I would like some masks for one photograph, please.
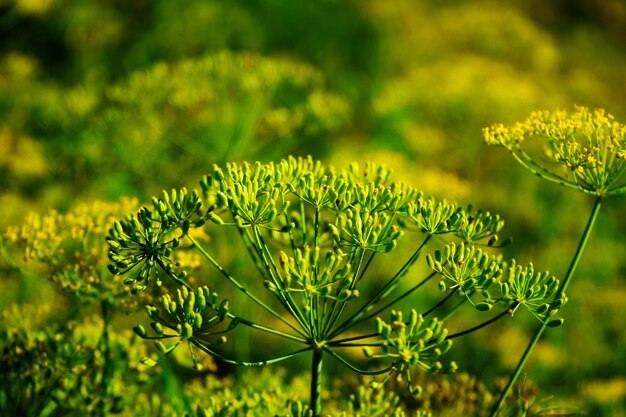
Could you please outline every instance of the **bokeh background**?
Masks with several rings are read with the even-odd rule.
[[[573,108],[574,104],[604,108],[624,124],[626,118],[626,0],[491,1],[335,0],[302,1],[250,0],[172,2],[168,0],[0,0],[0,229],[24,223],[29,212],[67,211],[95,200],[114,202],[127,195],[144,201],[170,187],[194,186],[215,162],[277,160],[288,155],[308,156],[341,166],[353,161],[373,160],[393,167],[396,179],[413,184],[432,195],[498,212],[507,222],[503,233],[514,240],[504,253],[563,276],[592,206],[589,198],[543,182],[516,165],[506,152],[484,146],[480,129],[494,122],[512,123],[539,109]],[[554,403],[578,407],[592,416],[626,416],[626,246],[626,201],[614,200],[607,203],[570,289],[564,327],[551,331],[539,345],[525,375],[539,387],[540,398],[555,396]],[[530,317],[520,317],[516,325],[496,325],[458,342],[455,356],[461,367],[490,387],[513,368],[535,327]],[[15,303],[26,305],[52,299],[53,288],[38,281],[36,269],[26,276],[7,252],[0,264],[0,304],[6,317],[15,317]]]

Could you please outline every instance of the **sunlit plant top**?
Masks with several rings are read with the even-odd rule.
[[[499,245],[498,233],[505,223],[495,214],[430,198],[406,184],[392,182],[390,170],[370,163],[341,171],[308,158],[290,158],[279,163],[227,164],[225,169],[216,166],[201,182],[201,191],[172,190],[126,219],[116,222],[108,235],[110,272],[124,277],[124,282],[137,294],[155,284],[178,287],[146,307],[153,332],[139,325],[134,329],[140,337],[157,340],[158,359],[146,358],[143,362],[153,365],[182,343],[188,346],[198,369],[195,353],[199,350],[224,361],[245,366],[257,366],[277,362],[311,350],[313,355],[311,405],[314,416],[320,413],[322,357],[331,355],[353,371],[368,375],[385,375],[371,385],[379,387],[392,376],[407,381],[413,394],[419,394],[420,387],[411,385],[411,371],[450,372],[457,368],[456,363],[443,360],[454,338],[479,329],[524,307],[542,322],[556,327],[562,321],[553,317],[566,298],[554,298],[559,281],[548,273],[535,272],[532,265],[523,267],[490,253]],[[212,291],[221,284],[213,275],[206,277],[211,287],[191,287],[185,270],[175,258],[176,252],[196,249],[216,271],[274,319],[273,324],[264,324],[236,314],[236,308]],[[294,351],[252,363],[229,358],[220,349],[228,333],[240,324],[304,345]],[[226,227],[236,231],[256,271],[254,276],[235,277],[209,252],[208,245],[189,231],[201,228],[211,235]],[[394,251],[401,240],[414,247],[413,253],[383,280],[370,281],[368,270],[377,258]],[[498,310],[491,318],[471,328],[451,334],[446,324],[466,304],[480,311]],[[443,295],[433,306],[414,305],[408,313],[390,309],[429,282]],[[443,241],[448,241],[425,257],[427,274],[420,278],[407,274],[430,244]],[[347,349],[362,349],[375,366],[363,369],[344,354]],[[273,296],[275,303],[258,293],[263,287],[250,282],[257,279]]]
[[[600,196],[623,194],[626,190],[622,176],[623,172],[626,167],[626,126],[616,121],[613,116],[602,109],[589,110],[585,107],[577,107],[571,114],[563,110],[534,112],[525,120],[508,127],[501,124],[495,124],[483,130],[485,140],[488,145],[504,147],[527,169],[544,179],[591,194]],[[540,140],[544,147],[543,158],[532,157],[523,149],[529,140]]]
[[[66,291],[75,295],[80,302],[87,303],[103,301],[127,308],[137,304],[137,300],[124,296],[127,292],[117,282],[111,279],[106,267],[107,246],[104,240],[106,234],[115,221],[116,217],[136,211],[139,206],[139,200],[125,198],[116,203],[97,201],[78,205],[65,214],[52,210],[43,215],[33,212],[27,215],[22,225],[8,227],[0,236],[4,249],[11,255],[21,254],[25,263],[11,260],[15,266],[27,272],[44,278]]]
[[[111,132],[135,144],[145,144],[147,130],[152,146],[163,147],[176,137],[176,146],[189,152],[198,151],[199,143],[209,140],[213,145],[211,152],[224,148],[236,147],[239,140],[249,140],[247,146],[257,147],[267,141],[284,140],[295,137],[308,137],[336,131],[349,123],[351,108],[346,98],[327,89],[323,75],[313,67],[293,60],[265,57],[257,54],[223,51],[200,58],[188,59],[173,64],[160,63],[147,70],[135,72],[127,81],[117,84],[107,92],[107,108],[101,118],[96,120],[96,134],[109,139]],[[211,139],[212,135],[228,137],[226,143]]]

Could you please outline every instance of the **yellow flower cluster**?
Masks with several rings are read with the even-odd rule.
[[[538,175],[594,193],[605,193],[610,191],[623,170],[626,157],[626,126],[616,121],[613,116],[602,109],[591,110],[586,107],[576,107],[574,112],[569,113],[565,110],[532,112],[528,118],[509,127],[497,123],[483,129],[484,140],[488,145],[504,147],[514,154],[518,161]],[[539,138],[545,140],[544,154],[549,160],[566,169],[565,175],[558,173],[534,160],[520,146],[527,138]]]
[[[491,146],[501,146],[510,150],[511,148],[519,145],[524,139],[524,129],[522,124],[518,122],[511,127],[507,127],[502,124],[497,124],[484,128],[483,131],[484,138],[486,143]]]
[[[350,107],[346,99],[324,89],[323,75],[308,65],[287,59],[269,58],[250,53],[235,53],[224,51],[199,59],[192,59],[173,64],[160,63],[149,70],[136,73],[129,80],[116,86],[109,91],[108,95],[113,105],[111,109],[113,119],[121,113],[123,119],[144,122],[153,117],[161,121],[160,136],[166,136],[168,130],[180,125],[181,129],[222,127],[226,131],[232,130],[244,117],[250,118],[252,132],[265,139],[271,139],[288,137],[300,129],[309,128],[312,121],[320,131],[336,130],[349,120]],[[120,120],[120,129],[129,129],[128,125]],[[152,137],[153,142],[160,137]]]
[[[97,201],[86,204],[80,204],[66,214],[62,214],[54,210],[44,215],[32,212],[27,215],[22,225],[8,227],[1,237],[11,251],[20,250],[27,264],[37,263],[37,266],[28,265],[28,269],[67,290],[83,297],[100,299],[110,297],[123,287],[111,279],[110,275],[106,270],[107,256],[106,234],[118,217],[127,215],[137,209],[139,202],[135,199],[124,198],[116,203]]]

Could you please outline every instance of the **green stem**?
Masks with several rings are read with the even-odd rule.
[[[193,339],[192,343],[196,347],[209,355],[226,363],[233,365],[248,367],[259,367],[268,365],[286,360],[312,349],[311,347],[307,347],[285,355],[267,360],[253,362],[243,361],[238,361],[224,356],[213,350],[209,346],[205,345],[205,341],[198,339]]]
[[[513,151],[511,151],[512,156],[527,169],[541,178],[553,183],[592,195],[596,195],[595,192],[583,187],[577,183],[562,177],[543,167],[534,162],[529,156],[519,149],[518,150],[522,156],[521,157]],[[532,166],[529,163],[533,165],[539,169],[537,169]],[[530,162],[526,163],[526,161]]]
[[[322,387],[321,380],[323,364],[323,350],[317,346],[313,351],[311,373],[312,371],[310,390],[310,407],[313,413],[313,417],[318,417],[321,412],[321,391]]]
[[[281,321],[303,337],[307,337],[307,335],[288,321],[277,312],[268,306],[255,296],[218,264],[204,249],[197,241],[190,236],[187,236],[192,243],[209,262],[227,279],[239,290],[245,294],[256,303],[265,310]]]
[[[509,308],[503,311],[490,319],[483,322],[473,327],[447,336],[446,340],[457,338],[476,331],[481,329],[493,323],[503,317],[507,315],[512,315],[514,311],[518,304],[517,302],[512,304]]]
[[[610,196],[618,196],[623,195],[626,191],[626,185],[622,185],[622,186],[617,187],[610,190],[609,191],[607,194]]]
[[[277,287],[282,289],[284,291],[279,291],[278,299],[282,301],[284,306],[296,320],[302,328],[307,330],[307,333],[311,333],[312,329],[308,327],[311,323],[307,323],[306,318],[280,279],[280,274],[270,252],[257,227],[258,226],[253,226],[253,232],[256,243],[259,249],[261,260],[265,267],[269,275],[272,279]]]
[[[327,345],[330,346],[334,346],[342,344],[346,342],[354,341],[357,340],[361,340],[369,338],[371,338],[379,336],[379,333],[371,333],[371,334],[355,336],[338,340],[334,340],[330,341]]]
[[[375,296],[363,305],[353,314],[340,325],[328,338],[331,339],[335,336],[377,314],[410,294],[434,275],[433,273],[426,279],[398,298],[389,303],[383,308],[379,309],[366,317],[362,316],[367,313],[376,306],[378,302],[385,298],[395,289],[398,282],[407,272],[410,267],[414,264],[432,236],[428,234],[425,239],[405,263]],[[367,266],[369,266],[369,260]]]
[[[326,348],[325,351],[326,351],[342,363],[355,372],[363,375],[367,375],[371,376],[380,375],[388,372],[392,370],[393,365],[383,369],[375,370],[363,370],[358,368],[349,362],[340,355],[332,350]]]
[[[229,313],[227,313],[227,316],[232,319],[237,319],[242,324],[252,328],[289,339],[303,343],[308,343],[308,340],[288,333],[283,332],[279,330],[267,327],[262,325]]]
[[[559,299],[567,289],[571,281],[573,275],[577,267],[596,220],[601,207],[602,197],[597,196],[588,221],[580,240],[579,244],[564,279],[555,295],[555,299]],[[503,392],[491,411],[490,417],[496,417],[501,409],[513,386],[520,374],[534,348],[540,339],[548,324],[542,323],[529,343]]]
[[[340,302],[336,301],[333,303],[333,307],[327,324],[322,334],[326,335],[330,332],[343,312],[345,307],[348,300],[345,300]],[[353,290],[355,287],[356,281],[359,275],[363,262],[365,254],[365,250],[361,250],[358,263],[354,273],[352,282],[350,286],[350,290]],[[340,307],[338,312],[333,316],[333,314],[338,303],[341,303]]]
[[[459,287],[456,287],[451,291],[442,299],[432,307],[428,310],[426,312],[422,313],[422,317],[426,317],[432,313],[448,301],[459,289]]]
[[[395,305],[400,301],[407,297],[418,289],[436,275],[436,272],[433,272],[417,284],[405,292],[394,299],[388,302],[383,306],[365,316],[360,317],[356,314],[351,317],[351,320],[347,320],[328,337],[330,339],[365,321],[369,320],[371,318],[376,316],[387,309]],[[369,309],[359,311],[363,315],[363,311],[367,312]],[[373,308],[375,305],[371,305]]]
[[[451,308],[449,312],[444,316],[439,318],[440,321],[445,322],[456,313],[457,313],[460,308],[468,301],[468,298],[463,298],[462,300],[458,302],[455,306]]]

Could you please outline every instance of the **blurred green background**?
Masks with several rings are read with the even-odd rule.
[[[21,225],[29,211],[67,210],[93,200],[117,201],[123,196],[135,196],[144,202],[165,188],[195,185],[214,163],[229,161],[277,160],[288,155],[308,155],[337,165],[369,160],[392,166],[396,177],[436,196],[498,212],[508,222],[504,232],[515,241],[504,253],[562,277],[576,246],[592,203],[589,198],[541,181],[517,166],[505,152],[484,146],[480,129],[494,122],[513,123],[535,109],[572,109],[574,104],[605,108],[622,123],[626,123],[626,0],[491,1],[333,0],[304,1],[248,0],[174,2],[165,0],[0,0],[0,226]],[[567,322],[540,343],[527,370],[527,378],[536,382],[543,396],[555,395],[557,404],[578,406],[592,416],[626,416],[626,294],[625,201],[613,200],[606,205],[570,290],[570,302],[563,312]],[[489,385],[512,369],[535,327],[529,317],[521,317],[518,326],[496,325],[459,342],[455,350],[459,366]],[[21,293],[21,301],[41,298],[19,292],[20,278],[12,266],[2,266],[0,304],[5,312]]]

